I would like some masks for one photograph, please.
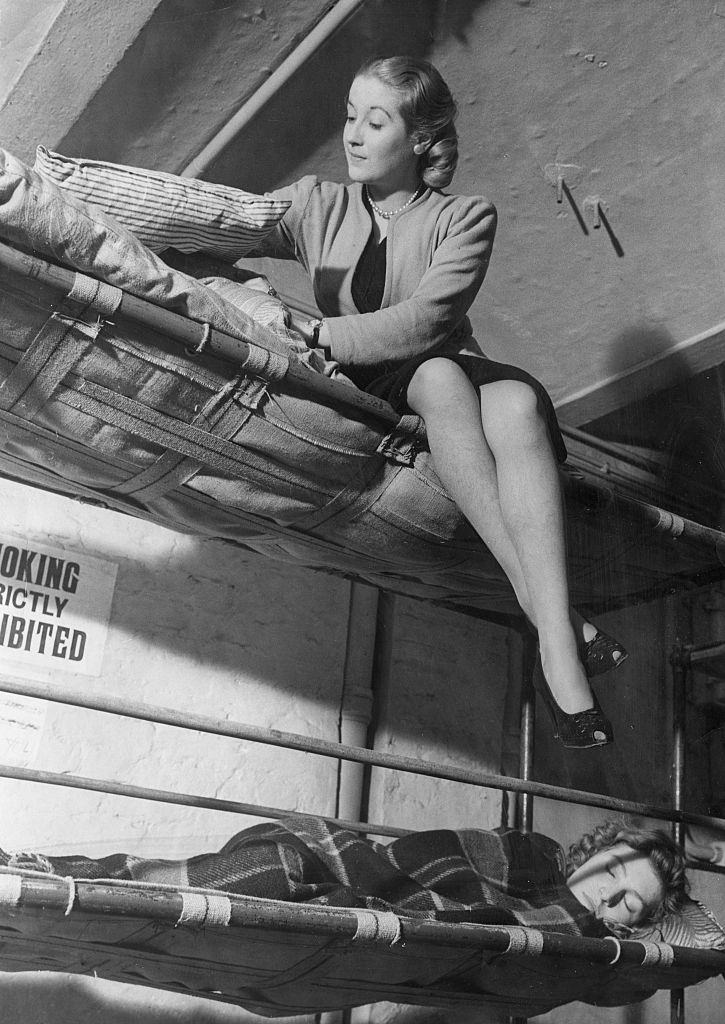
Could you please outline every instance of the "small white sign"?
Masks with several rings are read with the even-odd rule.
[[[25,768],[34,765],[37,757],[43,728],[47,715],[47,703],[20,696],[0,694],[0,747],[3,763]]]
[[[0,534],[0,671],[22,675],[25,668],[33,678],[49,678],[59,670],[95,676],[100,674],[117,571],[117,564],[63,549],[41,547],[33,542]]]

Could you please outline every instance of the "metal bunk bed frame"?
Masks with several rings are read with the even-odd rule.
[[[685,823],[709,825],[710,816],[689,812],[683,806],[684,772],[684,690],[686,673],[696,664],[700,653],[693,648],[683,648],[674,659],[674,763],[672,807],[662,807],[534,781],[534,702],[530,676],[533,659],[533,639],[525,647],[520,728],[519,777],[494,774],[302,736],[115,698],[90,697],[76,690],[22,681],[1,681],[1,691],[151,722],[293,749],[360,764],[426,775],[516,794],[519,828],[531,830],[533,819],[533,799],[537,796],[670,822],[681,841]],[[92,790],[131,797],[274,818],[288,817],[287,810],[50,772],[7,766],[0,766],[0,777],[31,782]],[[123,294],[122,313],[130,319],[149,320],[155,328],[198,351],[202,345],[242,367],[255,345],[262,348],[268,336],[262,327],[251,331],[248,343]],[[724,546],[722,533],[637,499],[619,496],[612,503],[657,531],[699,543],[719,556]],[[301,372],[291,358],[284,377],[291,388],[304,388],[311,398],[357,407],[357,415],[379,417],[392,424],[391,411],[385,404],[317,375]],[[0,259],[6,267],[27,277],[39,278],[54,289],[65,292],[77,275],[0,244]],[[406,832],[380,823],[336,821],[346,827],[375,835],[399,836]],[[607,940],[584,940],[593,961],[611,963],[611,945]],[[623,963],[642,964],[642,943],[623,942],[621,956]],[[725,967],[725,953],[683,950],[684,961],[697,962],[697,955]],[[684,1022],[684,998],[677,992],[672,1000],[672,1021]],[[504,949],[511,936],[503,929],[488,930],[495,948]],[[519,619],[482,612],[480,616],[514,628],[521,623]],[[546,935],[546,946],[566,952],[565,937]],[[598,488],[589,481],[581,485],[596,492]]]
[[[145,721],[291,749],[347,761],[495,789],[515,795],[517,826],[524,831],[532,829],[534,796],[582,804],[671,823],[675,837],[683,843],[685,824],[712,825],[711,816],[687,811],[683,805],[685,774],[685,693],[688,673],[697,668],[711,668],[725,652],[725,644],[699,646],[678,644],[672,654],[673,744],[672,807],[665,807],[534,781],[534,696],[530,668],[533,661],[534,639],[524,636],[524,669],[520,713],[520,777],[506,776],[288,733],[113,697],[89,696],[79,691],[27,681],[3,680],[0,687],[4,692]],[[64,774],[3,765],[0,774],[3,778],[103,792],[116,795],[277,819],[290,816],[289,810]],[[577,944],[583,941],[593,962],[607,963],[612,954],[606,940],[575,940],[547,933],[545,951],[572,954]],[[372,822],[328,819],[346,828],[379,836],[402,836],[407,830]],[[505,929],[483,928],[491,934],[480,939],[480,948],[506,950],[511,938]],[[671,991],[671,1024],[685,1024],[684,989]],[[619,962],[636,965],[642,962],[642,948],[639,942],[624,942]],[[48,906],[57,905],[59,895],[43,890],[42,879],[30,880]],[[690,861],[687,868],[725,873],[725,868]],[[684,951],[686,964],[688,952],[695,963],[703,951]],[[334,925],[343,933],[352,927],[349,921]],[[519,1024],[527,1018],[511,1017],[511,1024]],[[715,958],[725,961],[725,953],[712,953]],[[414,933],[422,926],[414,922]]]

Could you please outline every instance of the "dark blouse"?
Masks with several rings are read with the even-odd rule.
[[[351,286],[352,298],[359,312],[364,313],[376,311],[381,308],[386,276],[386,239],[384,238],[377,244],[372,233],[355,270]]]

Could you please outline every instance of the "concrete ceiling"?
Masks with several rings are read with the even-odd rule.
[[[344,181],[345,169],[339,141],[345,92],[357,65],[371,53],[412,52],[438,64],[460,104],[461,165],[453,186],[456,191],[485,194],[499,207],[500,225],[489,276],[471,314],[478,339],[490,355],[527,366],[548,384],[566,421],[579,425],[724,361],[725,323],[725,3],[697,0],[369,0],[356,5],[341,0],[163,0],[0,0],[0,143],[31,163],[38,142],[67,153],[180,173],[306,39],[324,16],[350,8],[349,18],[290,75],[203,172],[207,178],[261,192],[308,172]],[[299,274],[282,277],[279,268],[271,271],[282,291],[304,305],[310,296]],[[557,175],[566,183],[557,196]],[[606,217],[597,221],[597,202]]]

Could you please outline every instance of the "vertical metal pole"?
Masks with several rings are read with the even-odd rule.
[[[672,757],[672,804],[674,809],[682,810],[684,806],[686,718],[686,680],[690,657],[689,652],[681,643],[674,647],[672,655],[673,686],[672,695],[673,748]],[[678,843],[684,844],[684,825],[680,823],[673,823],[673,835]]]
[[[534,757],[535,696],[533,682],[533,674],[536,661],[537,641],[528,635],[523,637],[523,648],[520,711],[520,779],[529,780],[533,777]],[[518,794],[517,807],[517,827],[523,832],[531,832],[533,828],[533,794]],[[509,1024],[526,1024],[526,1018],[509,1017]]]
[[[371,679],[373,704],[367,746],[375,749],[378,736],[381,730],[384,734],[390,727],[390,707],[392,682],[391,671],[393,655],[396,596],[386,590],[378,590],[376,607],[375,630],[373,642]],[[362,820],[369,821],[371,794],[374,781],[373,777],[374,767],[367,764],[364,768],[360,812]]]
[[[686,737],[686,683],[690,662],[689,650],[679,643],[674,648],[671,657],[673,685],[672,692],[673,749],[672,756],[672,802],[674,810],[682,810],[684,805]],[[672,990],[670,996],[670,1024],[685,1024],[684,988]],[[683,823],[677,822],[672,825],[673,837],[684,850],[685,829]]]
[[[535,694],[533,683],[533,674],[535,665],[537,648],[536,641],[533,637],[525,636],[523,642],[520,724],[520,766],[519,775],[522,780],[531,780],[533,776],[534,758]],[[529,794],[519,794],[517,809],[517,825],[522,832],[530,832],[533,828],[533,796]]]
[[[343,672],[339,728],[339,741],[346,745],[364,747],[368,742],[373,710],[373,666],[376,654],[375,644],[378,639],[377,621],[378,589],[353,580],[350,589],[350,599],[347,632],[347,644]],[[342,818],[365,820],[362,810],[365,775],[364,765],[342,760],[338,762],[338,783],[335,815]]]

